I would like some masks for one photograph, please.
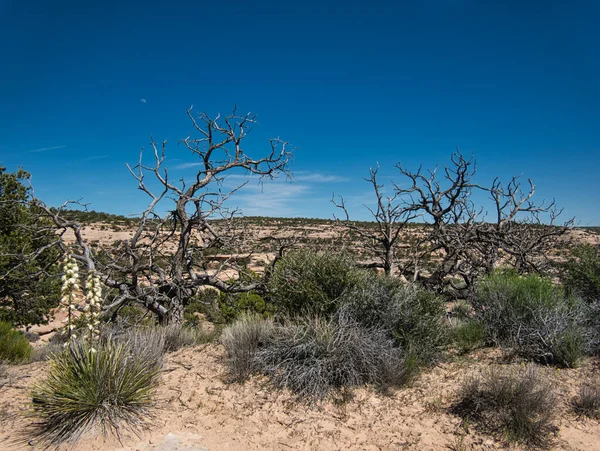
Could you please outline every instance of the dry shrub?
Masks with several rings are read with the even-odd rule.
[[[454,412],[467,420],[472,421],[483,430],[504,436],[511,442],[518,442],[533,448],[548,448],[552,443],[552,436],[557,429],[552,422],[557,401],[550,382],[543,378],[535,367],[531,366],[520,372],[492,370],[485,374],[466,378],[459,391],[459,402],[454,408]]]
[[[296,323],[289,322],[275,328],[264,345],[258,348],[254,355],[253,367],[270,377],[271,382],[278,388],[288,388],[300,398],[311,402],[321,400],[337,391],[366,384],[372,384],[379,387],[396,386],[406,383],[413,373],[416,365],[414,359],[405,357],[403,352],[389,336],[387,330],[375,327],[365,328],[348,315],[342,314],[332,319],[317,317],[301,319]]]
[[[597,381],[591,381],[582,385],[579,393],[572,402],[572,407],[577,414],[596,419],[600,419],[600,386]]]
[[[228,354],[228,360],[229,374],[232,381],[242,381],[256,370],[255,360],[255,356],[260,346],[264,345],[270,337],[274,329],[274,325],[272,319],[265,319],[256,314],[250,313],[243,313],[237,320],[223,330],[220,339]]]

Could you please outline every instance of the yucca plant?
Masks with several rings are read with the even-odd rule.
[[[119,343],[111,341],[99,343],[94,352],[86,342],[73,342],[62,352],[53,357],[48,377],[34,387],[31,393],[34,413],[42,420],[37,424],[36,437],[45,445],[55,445],[67,441],[73,442],[79,439],[84,432],[94,428],[99,428],[103,434],[114,433],[117,437],[121,428],[137,433],[151,418],[151,412],[162,366],[162,362],[157,353],[142,351],[126,343]]]

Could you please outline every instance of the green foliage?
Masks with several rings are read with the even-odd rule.
[[[199,290],[196,294],[184,307],[184,324],[191,327],[199,327],[201,322],[199,315],[203,315],[208,320],[217,324],[221,324],[225,322],[223,315],[219,306],[219,302],[220,294],[217,290],[208,288],[209,289]]]
[[[0,321],[0,361],[4,360],[14,363],[20,363],[28,361],[32,354],[32,348],[26,337],[23,333],[12,328],[10,324],[5,322]]]
[[[423,290],[414,285],[404,285],[397,279],[385,276],[374,276],[366,275],[340,298],[341,308],[366,327],[381,327],[388,331],[390,335],[405,352],[414,356],[420,365],[427,365],[435,361],[446,346],[449,339],[449,330],[447,322],[444,301],[433,293]]]
[[[139,347],[133,347],[128,344],[108,341],[100,344],[94,353],[84,342],[71,343],[62,353],[56,355],[51,362],[48,378],[35,385],[31,393],[34,413],[41,418],[36,435],[44,445],[57,445],[65,441],[75,442],[87,429],[98,427],[106,434],[112,432],[118,436],[121,428],[138,431],[149,418],[159,380],[162,362],[152,350],[144,350]]]
[[[454,328],[454,339],[456,348],[459,354],[465,354],[483,346],[485,342],[485,329],[482,324],[474,320],[466,320],[468,321],[461,322]]]
[[[533,366],[521,373],[493,370],[481,376],[470,377],[464,381],[459,391],[459,402],[453,410],[467,421],[472,421],[483,430],[502,435],[511,442],[523,443],[529,448],[548,448],[552,443],[552,435],[557,429],[552,422],[554,416],[557,398],[552,389],[552,384],[541,376]]]
[[[272,317],[275,312],[274,306],[266,301],[262,296],[254,292],[248,292],[244,293],[232,294],[221,293],[218,300],[220,310],[225,322],[230,323],[244,313],[254,313],[264,318]]]
[[[23,183],[30,175],[21,169],[14,173],[8,173],[5,168],[0,166],[0,320],[7,321],[16,326],[48,323],[50,309],[57,306],[60,298],[60,282],[57,276],[59,270],[56,264],[60,256],[57,246],[50,245],[55,242],[57,237],[49,227],[49,221],[41,216],[41,209],[31,202],[30,190]]]
[[[569,292],[581,297],[589,302],[600,301],[600,248],[589,245],[579,245],[572,249],[571,254],[571,259],[564,264],[563,283]]]
[[[514,348],[521,356],[545,363],[552,363],[568,367],[576,367],[580,359],[589,348],[597,332],[584,324],[587,320],[585,306],[576,298],[566,296],[561,288],[554,286],[550,280],[534,275],[520,276],[512,272],[501,272],[488,275],[478,284],[473,301],[476,318],[485,327],[486,343],[494,345],[500,345]]]
[[[330,316],[337,310],[339,298],[359,281],[362,273],[357,269],[353,260],[347,253],[319,252],[307,250],[298,250],[285,255],[276,265],[268,280],[269,300],[279,312],[290,315],[307,314],[314,314]]]

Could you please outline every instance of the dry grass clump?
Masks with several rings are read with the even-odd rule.
[[[82,342],[71,343],[62,353],[55,355],[51,361],[48,377],[33,387],[31,394],[34,414],[40,419],[34,432],[35,438],[46,446],[57,445],[65,441],[73,442],[79,439],[84,432],[92,428],[100,428],[104,434],[112,433],[118,436],[121,429],[137,431],[149,421],[153,404],[155,391],[159,381],[162,360],[153,349],[143,349],[134,343],[126,342],[107,341],[96,346],[95,352],[86,344]]]
[[[485,374],[471,377],[465,380],[459,391],[460,402],[454,407],[454,412],[485,430],[505,437],[508,441],[521,443],[532,448],[548,448],[552,443],[552,438],[556,428],[552,423],[556,402],[556,398],[550,382],[543,378],[535,367],[531,366],[520,372],[492,370]]]
[[[264,345],[272,334],[275,326],[271,319],[265,319],[256,314],[250,313],[242,313],[236,321],[224,329],[221,335],[220,340],[227,352],[228,356],[228,363],[230,378],[234,381],[242,381],[246,378],[257,369],[254,361],[256,353],[260,346]]]
[[[573,409],[577,414],[596,419],[600,419],[600,384],[596,381],[591,381],[582,385],[578,396],[573,400],[572,405]]]

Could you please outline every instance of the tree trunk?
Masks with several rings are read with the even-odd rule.
[[[388,247],[385,254],[384,261],[384,273],[388,276],[393,276],[394,268],[394,252],[393,247]]]

